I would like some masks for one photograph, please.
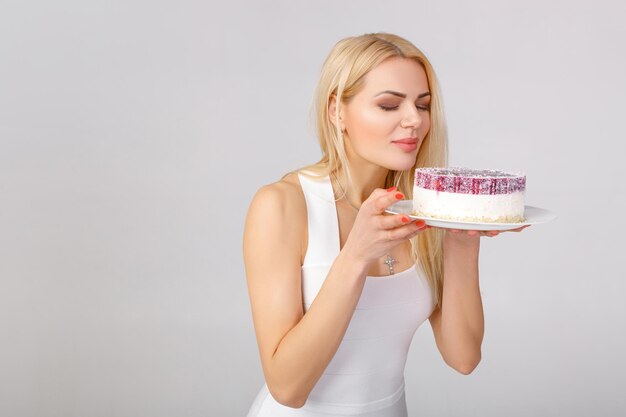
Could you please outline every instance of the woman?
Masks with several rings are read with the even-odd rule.
[[[494,236],[499,233],[435,229],[405,216],[385,214],[384,209],[402,199],[411,199],[414,168],[425,166],[445,166],[447,141],[438,83],[429,61],[414,45],[395,35],[378,33],[344,39],[335,45],[323,67],[316,98],[318,131],[323,159],[260,189],[251,202],[246,221],[243,247],[249,293],[260,356],[266,382],[247,416],[407,416],[403,372],[411,340],[419,325],[428,317],[443,361],[463,374],[470,374],[480,360],[483,335],[483,316],[478,277],[479,236]]]

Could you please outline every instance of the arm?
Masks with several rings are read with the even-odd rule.
[[[481,348],[484,332],[484,321],[482,304],[479,286],[478,265],[480,238],[477,234],[462,232],[452,233],[446,230],[443,244],[444,258],[444,269],[443,292],[441,308],[437,308],[430,317],[430,321],[438,348],[445,362],[461,373],[466,375],[472,372],[480,361],[481,355]]]
[[[333,264],[323,285],[306,315],[303,313],[301,289],[301,255],[302,227],[293,227],[299,221],[297,213],[302,210],[295,198],[289,198],[289,184],[275,184],[261,189],[253,199],[247,216],[244,234],[244,259],[254,324],[264,375],[271,394],[279,403],[292,407],[301,407],[337,350],[349,323],[363,288],[368,265],[349,258],[343,250]]]

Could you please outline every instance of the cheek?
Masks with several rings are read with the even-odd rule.
[[[380,136],[385,134],[392,130],[397,123],[391,116],[380,111],[372,110],[365,110],[360,112],[352,117],[350,125],[347,125],[348,130],[351,132],[353,137],[357,136],[365,140],[371,139],[372,140],[380,139]]]
[[[430,114],[428,113],[423,116],[423,118],[422,123],[420,127],[423,133],[423,135],[425,135],[429,132],[431,125],[431,121]]]

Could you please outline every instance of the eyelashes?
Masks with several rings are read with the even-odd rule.
[[[399,106],[391,106],[379,105],[380,108],[385,111],[392,111],[397,110]],[[415,107],[419,110],[425,111],[429,111],[430,109],[430,105],[427,105],[423,106],[417,106]]]

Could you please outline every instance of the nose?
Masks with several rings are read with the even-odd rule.
[[[403,118],[401,122],[401,127],[406,128],[410,128],[417,129],[420,125],[422,121],[422,117],[415,106],[411,104],[408,104],[404,113]]]

